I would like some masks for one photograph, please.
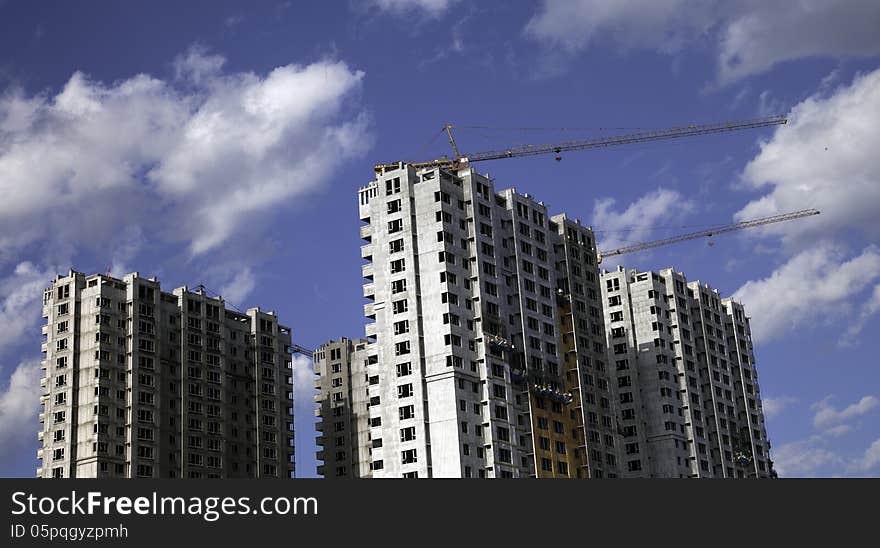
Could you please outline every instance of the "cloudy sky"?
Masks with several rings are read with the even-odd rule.
[[[431,0],[140,3],[123,9],[118,2],[65,3],[0,0],[0,476],[33,476],[35,466],[40,350],[40,294],[57,272],[79,271],[158,276],[166,288],[203,283],[236,305],[272,308],[293,328],[295,341],[311,348],[335,336],[361,337],[363,328],[356,191],[371,179],[373,162],[431,159],[451,152],[438,131],[444,123],[456,123],[459,148],[470,151],[696,123],[786,114],[790,123],[778,128],[602,150],[481,164],[501,188],[513,186],[596,228],[603,248],[813,206],[821,216],[750,231],[624,257],[617,264],[643,269],[675,268],[743,301],[752,318],[760,380],[777,470],[784,476],[880,476],[880,368],[872,342],[880,332],[880,4],[873,0],[770,2],[754,0],[538,0],[530,2]],[[297,359],[297,454],[300,476],[314,475],[310,363]]]

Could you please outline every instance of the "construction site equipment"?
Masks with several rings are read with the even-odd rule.
[[[787,221],[820,214],[818,209],[806,209],[793,212],[745,221],[701,231],[679,235],[664,239],[640,243],[625,247],[606,251],[597,252],[599,263],[606,257],[626,254],[704,237],[711,237],[715,235]]]
[[[554,153],[558,161],[562,152],[600,148],[705,135],[781,125],[787,123],[787,119],[782,115],[766,117],[746,120],[721,122],[699,125],[691,125],[658,130],[619,135],[598,137],[587,139],[535,145],[527,144],[501,149],[465,154],[460,154],[452,130],[456,126],[446,125],[443,129],[447,135],[453,150],[454,157],[421,162],[409,162],[414,168],[437,167],[459,169],[471,163],[498,159],[540,155]],[[400,162],[378,164],[374,166],[375,172],[380,173],[387,169],[395,169],[401,166]]]
[[[297,344],[290,344],[290,353],[300,354],[309,358],[312,359],[314,355],[314,351],[306,348]]]

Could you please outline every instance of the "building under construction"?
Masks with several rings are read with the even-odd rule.
[[[773,474],[769,453],[770,447],[763,416],[749,320],[741,304],[721,295],[709,285],[687,280],[683,273],[670,268],[655,272],[619,269],[601,274],[609,364],[614,370],[624,474],[629,477],[698,477],[723,478],[767,477]]]
[[[654,287],[641,291],[642,278],[657,280],[651,273],[601,273],[593,230],[565,215],[552,215],[541,201],[512,189],[496,191],[491,180],[468,167],[457,170],[403,165],[386,170],[359,192],[366,319],[366,341],[331,343],[316,354],[321,421],[319,438],[324,477],[764,477],[772,474],[747,321],[741,306],[697,284],[679,287],[684,277],[667,270],[669,293]],[[658,304],[641,306],[649,296]]]
[[[210,296],[201,288],[193,292],[185,286],[166,293],[157,280],[132,273],[120,279],[100,274],[88,275],[71,270],[67,275],[59,275],[43,293],[43,369],[38,458],[42,461],[36,476],[47,478],[290,478],[295,474],[292,405],[291,332],[274,313],[252,308],[245,312],[229,309],[221,298]]]
[[[600,274],[600,258],[818,214],[814,209],[749,221],[615,250],[598,251],[593,230],[564,214],[553,215],[542,202],[515,189],[496,191],[492,180],[478,173],[471,164],[482,161],[562,152],[779,125],[786,119],[773,117],[547,145],[531,145],[467,155],[459,154],[450,126],[445,126],[455,157],[424,162],[376,164],[374,181],[359,190],[366,326],[365,340],[329,342],[315,353],[319,409],[319,471],[326,477],[480,477],[603,478],[626,477],[774,477],[747,319],[742,306],[670,269],[657,274],[622,270]]]

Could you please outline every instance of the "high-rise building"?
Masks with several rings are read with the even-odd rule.
[[[741,304],[720,296],[718,291],[698,281],[688,282],[684,275],[670,268],[654,272],[619,269],[601,274],[610,365],[615,370],[620,409],[622,476],[739,478],[774,476],[762,409],[748,318]]]
[[[565,214],[550,217],[544,204],[513,189],[495,191],[492,179],[467,168],[455,170],[399,164],[380,167],[375,179],[359,191],[364,287],[367,340],[330,342],[315,357],[322,420],[319,456],[326,477],[503,477],[576,478],[653,477],[747,477],[772,475],[748,327],[741,305],[671,271],[659,274],[618,272],[600,275],[593,231]],[[642,295],[627,290],[660,279]],[[664,284],[677,289],[675,293],[663,293]]]
[[[368,406],[368,388],[366,340],[352,340],[344,338],[323,344],[314,352],[315,387],[317,391],[314,400],[318,403],[317,444],[323,448],[317,452],[317,459],[323,463],[318,465],[317,473],[328,478],[362,478],[371,476],[371,445]]]
[[[596,243],[592,230],[581,225],[579,221],[568,219],[564,214],[552,217],[551,225],[557,232],[554,249],[557,272],[557,283],[560,351],[564,373],[562,389],[573,397],[567,413],[571,416],[574,469],[568,477],[585,478],[613,478],[619,476],[619,454],[617,397],[608,365]],[[538,477],[545,477],[549,463],[539,461]],[[539,432],[537,446],[542,445]]]
[[[359,193],[361,236],[367,243],[363,247],[366,306],[366,354],[372,473],[373,477],[507,477],[616,475],[617,458],[613,440],[599,433],[614,432],[613,398],[598,395],[599,387],[607,392],[603,328],[593,236],[590,230],[562,217],[551,220],[543,203],[510,189],[495,193],[491,179],[468,168],[453,172],[439,168],[419,168],[403,164],[387,168]],[[584,426],[595,420],[595,441],[585,442]],[[575,355],[562,357],[560,328]],[[596,371],[589,386],[579,382],[580,373]],[[561,317],[561,302],[575,309]]]
[[[72,270],[65,276],[59,275],[43,294],[43,353],[42,404],[38,477],[115,477],[176,478],[292,477],[294,473],[291,337],[290,328],[279,324],[276,314],[252,308],[245,313],[227,309],[223,300],[182,286],[169,293],[161,290],[158,280],[130,274],[121,279],[98,274],[89,276]]]

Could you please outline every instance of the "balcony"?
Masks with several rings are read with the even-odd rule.
[[[43,441],[44,437],[44,431],[42,430],[37,432],[37,440],[39,441]]]
[[[322,461],[324,460],[324,451],[322,450],[320,450],[316,452],[316,459]]]
[[[366,260],[372,261],[373,249],[373,244],[367,244],[362,246],[361,247],[361,257]]]
[[[375,283],[370,283],[368,284],[364,284],[363,289],[363,296],[373,301],[375,297]]]
[[[376,320],[375,319],[375,310],[374,303],[368,303],[364,305],[364,313],[365,317]]]
[[[321,446],[323,446],[325,442],[325,438],[323,435],[319,435],[315,437],[316,443],[316,445]]]
[[[360,238],[368,242],[372,240],[373,228],[371,224],[367,224],[360,227]]]
[[[369,263],[362,265],[362,278],[368,279],[372,281],[374,278],[374,267],[372,263]]]

